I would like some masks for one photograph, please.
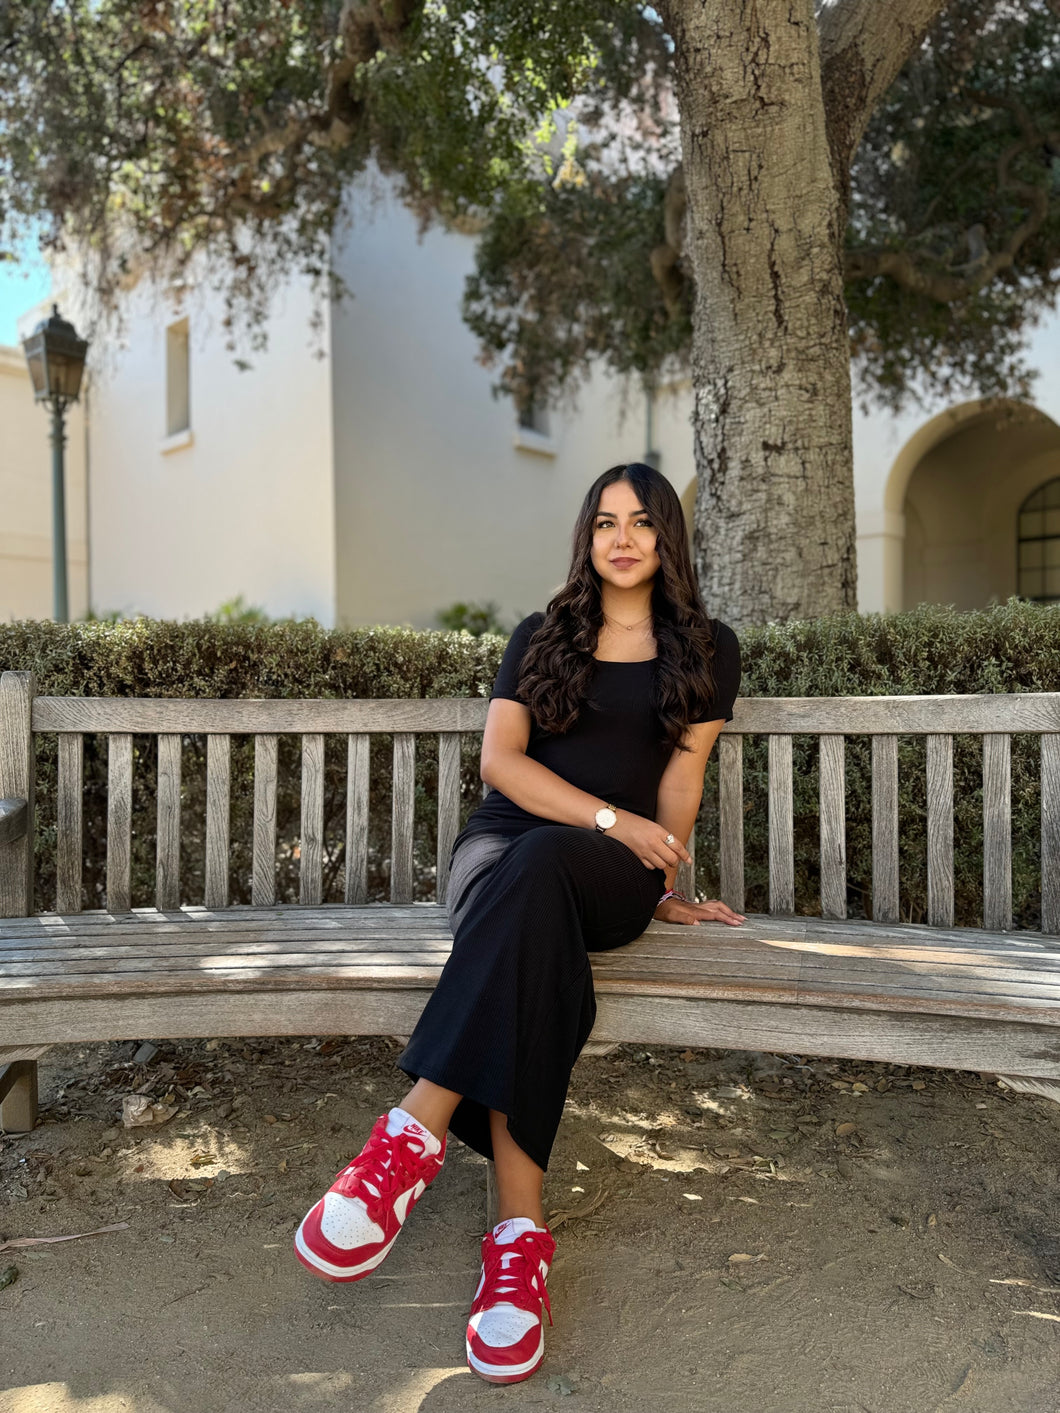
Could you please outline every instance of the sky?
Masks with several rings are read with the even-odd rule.
[[[21,258],[19,262],[0,261],[0,344],[17,346],[19,341],[16,325],[17,317],[46,296],[50,289],[50,274],[44,262],[37,254],[32,242],[27,242],[18,252]]]

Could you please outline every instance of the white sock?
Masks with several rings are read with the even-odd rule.
[[[493,1235],[496,1243],[501,1245],[513,1243],[521,1235],[529,1231],[544,1231],[545,1228],[537,1227],[532,1220],[526,1217],[517,1217],[504,1220],[496,1225],[493,1229]]]
[[[389,1110],[387,1121],[387,1132],[392,1136],[404,1130],[408,1130],[423,1141],[425,1153],[433,1155],[441,1151],[441,1142],[417,1120],[401,1107],[395,1106]]]

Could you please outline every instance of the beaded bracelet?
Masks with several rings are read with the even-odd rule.
[[[686,897],[675,889],[669,889],[661,896],[656,905],[656,909],[664,901],[670,897],[676,897],[683,901],[689,901]]]

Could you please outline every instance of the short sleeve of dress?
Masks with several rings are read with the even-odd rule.
[[[694,718],[696,723],[723,719],[728,722],[733,719],[733,705],[739,691],[742,673],[740,645],[736,633],[727,625],[716,619],[714,623],[715,647],[712,668],[715,680],[715,696],[708,710]]]
[[[517,690],[520,666],[531,636],[544,620],[545,615],[541,612],[536,612],[523,619],[512,632],[504,651],[489,700],[503,698],[518,701],[525,705]]]

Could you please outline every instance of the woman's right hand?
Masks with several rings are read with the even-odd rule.
[[[665,842],[669,831],[655,821],[625,810],[616,810],[616,823],[604,832],[608,835],[618,839],[633,851],[648,869],[659,868],[668,871],[683,861],[692,862],[691,856],[682,841],[675,836],[672,845]]]

